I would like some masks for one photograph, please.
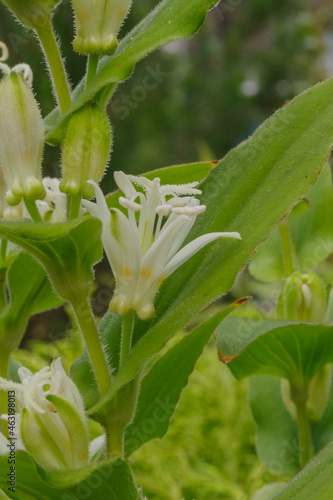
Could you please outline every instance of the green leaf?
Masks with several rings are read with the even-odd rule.
[[[37,471],[36,465],[31,457],[25,452],[17,451],[16,456],[16,493],[10,492],[10,497],[14,500],[80,500],[83,498],[92,498],[95,500],[136,500],[143,500],[142,496],[137,489],[135,484],[130,466],[124,461],[119,459],[112,462],[107,462],[94,467],[94,471],[89,474],[86,478],[75,486],[69,489],[54,488],[44,481],[39,475]],[[8,472],[8,456],[0,456],[0,487],[7,491],[6,476]]]
[[[307,196],[310,208],[291,220],[291,239],[296,258],[295,259],[298,268],[305,271],[312,268],[320,262],[326,259],[333,250],[333,228],[330,215],[333,211],[333,202],[332,179],[330,168],[327,164],[318,179],[317,183]],[[256,255],[251,262],[249,268],[252,275],[262,281],[276,281],[285,279],[284,261],[283,256],[282,244],[279,232],[275,231],[263,244],[259,246],[258,251]]]
[[[208,10],[216,4],[218,0],[192,0],[189,4],[188,0],[162,0],[152,12],[144,19],[120,42],[116,53],[112,56],[103,58],[100,64],[96,75],[86,89],[83,81],[76,90],[73,102],[66,114],[62,118],[58,109],[46,118],[45,122],[47,141],[54,143],[59,143],[69,115],[93,98],[103,88],[113,83],[118,83],[128,78],[131,74],[137,62],[162,45],[176,39],[186,38],[194,34],[200,27],[204,21]],[[159,66],[153,69],[157,74],[156,78],[166,78]]]
[[[37,224],[30,221],[0,221],[0,236],[5,238],[20,246],[38,259],[45,268],[56,291],[64,300],[72,301],[72,297],[79,291],[86,291],[88,283],[92,281],[94,277],[92,269],[93,264],[100,260],[102,256],[101,236],[101,224],[99,220],[88,216],[69,223],[57,224]]]
[[[11,498],[7,496],[1,488],[0,491],[0,499],[3,500],[4,500]]]
[[[187,384],[189,376],[192,372],[196,363],[213,332],[222,320],[243,302],[239,301],[216,314],[201,325],[193,330],[162,356],[151,368],[142,381],[136,414],[132,423],[126,430],[125,445],[125,456],[128,456],[144,443],[156,437],[162,438],[167,431],[170,421],[181,395],[182,391]]]
[[[25,253],[21,252],[15,258],[11,264],[7,273],[7,279],[10,296],[10,301],[4,311],[0,316],[0,338],[1,346],[11,351],[15,349],[20,343],[25,332],[30,316],[39,312],[60,306],[64,302],[54,292],[50,284],[44,269],[38,264],[34,258]]]
[[[66,497],[60,496],[65,493],[63,489],[53,488],[41,479],[37,471],[36,465],[31,457],[26,452],[16,451],[16,457],[15,470],[16,474],[15,481],[16,485],[15,492],[8,492],[8,486],[6,483],[9,466],[7,456],[0,456],[0,487],[4,489],[10,496],[14,500],[58,500],[63,498],[63,500],[75,500],[77,497],[69,491]]]
[[[167,167],[161,169],[157,169],[142,175],[151,180],[157,177],[161,179],[161,184],[183,184],[193,182],[200,182],[206,177],[217,162],[213,161],[206,162],[200,162],[189,164],[179,165]],[[123,208],[119,205],[119,198],[123,194],[119,191],[117,191],[109,195],[105,198],[109,207]]]
[[[313,376],[327,364],[333,362],[333,327],[316,324],[300,323],[294,323],[270,320],[255,320],[230,317],[221,324],[217,332],[219,356],[222,361],[229,363],[229,367],[234,375],[238,379],[252,375],[266,374],[284,378],[296,383],[300,380],[309,383]]]
[[[203,193],[200,201],[207,206],[206,212],[197,218],[188,240],[212,231],[239,231],[243,241],[227,240],[216,241],[199,252],[164,282],[155,303],[157,313],[152,321],[136,322],[135,326],[139,340],[132,350],[127,363],[117,374],[110,390],[95,408],[98,412],[120,387],[135,376],[143,362],[161,349],[169,337],[179,330],[199,311],[230,288],[237,273],[253,254],[257,245],[267,237],[281,218],[303,197],[314,182],[331,149],[333,138],[333,80],[328,80],[296,98],[276,113],[259,128],[252,137],[230,152],[210,173],[201,186]]]
[[[333,442],[332,442],[317,455],[299,474],[278,493],[270,499],[272,500],[332,500],[333,482]]]
[[[264,486],[258,491],[257,491],[252,500],[271,500],[273,494],[277,493],[278,492],[284,487],[286,483],[284,482],[275,482],[273,483],[269,483]]]
[[[249,388],[249,401],[252,414],[256,424],[257,436],[256,442],[257,446],[257,451],[259,458],[265,467],[272,473],[278,476],[292,477],[300,470],[299,463],[299,447],[297,433],[297,426],[284,404],[281,391],[281,380],[275,377],[269,375],[251,376]]]

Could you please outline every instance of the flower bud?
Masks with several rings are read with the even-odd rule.
[[[315,273],[309,272],[308,273],[295,272],[287,280],[278,300],[277,309],[278,317],[282,319],[309,322],[320,322],[325,319],[326,309],[326,295],[323,283]]]
[[[69,123],[66,134],[62,154],[62,160],[63,176],[60,185],[60,190],[65,193],[75,195],[81,193],[87,198],[92,198],[94,195],[94,187],[86,181],[92,180],[98,183],[105,172],[111,147],[111,128],[105,111],[97,105],[88,104],[72,116]]]
[[[36,29],[44,27],[49,21],[51,17],[53,8],[62,0],[27,0],[29,1],[21,0],[1,0],[14,14],[24,25],[30,28]]]
[[[16,71],[25,71],[28,80],[30,80],[31,70],[27,65],[21,65],[8,72],[0,84],[0,162],[3,168],[5,178],[8,188],[6,199],[9,205],[14,206],[19,204],[22,198],[37,200],[45,197],[45,192],[41,178],[41,165],[44,142],[44,131],[42,118],[39,109],[32,92],[22,74]]]
[[[112,55],[116,49],[118,44],[117,39],[117,34],[129,10],[132,0],[72,0],[75,14],[76,36],[73,45],[75,50],[80,53],[94,53],[102,55],[105,54]]]

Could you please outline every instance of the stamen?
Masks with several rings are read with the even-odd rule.
[[[7,64],[0,62],[0,69],[5,75],[9,75],[11,71],[10,67]]]
[[[157,214],[162,216],[166,216],[170,214],[172,210],[172,207],[168,204],[164,204],[166,205],[161,205],[156,208],[156,212]]]
[[[172,212],[178,215],[183,215],[194,216],[202,213],[206,211],[206,206],[204,205],[197,205],[199,206],[194,206],[176,207],[172,209]]]
[[[120,197],[119,200],[120,205],[123,206],[123,207],[136,212],[142,210],[143,206],[142,205],[127,199],[123,197]]]

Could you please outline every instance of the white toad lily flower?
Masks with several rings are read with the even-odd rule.
[[[117,208],[108,209],[102,190],[94,183],[97,204],[85,200],[83,204],[93,216],[97,217],[103,222],[102,242],[116,280],[115,294],[110,303],[110,309],[123,316],[133,309],[140,319],[148,319],[154,315],[154,298],[162,282],[192,256],[209,243],[221,237],[241,239],[238,232],[216,232],[200,236],[181,249],[183,243],[194,223],[197,215],[205,211],[205,207],[193,196],[202,192],[196,188],[198,183],[179,185],[161,185],[159,177],[151,181],[143,177],[127,175],[122,172],[115,172],[114,176],[118,186],[125,196],[119,199],[120,204],[128,210],[128,218]],[[145,192],[135,190],[134,183]],[[138,223],[135,213],[139,212]]]
[[[24,367],[19,368],[18,373],[22,384],[12,382],[0,377],[0,390],[15,390],[20,413],[20,430],[21,438],[25,448],[43,467],[51,469],[76,469],[86,466],[89,462],[89,445],[84,408],[81,396],[73,381],[67,376],[62,366],[60,358],[52,362],[51,367],[46,367],[34,374]]]

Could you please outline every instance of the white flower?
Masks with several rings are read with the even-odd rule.
[[[66,221],[67,209],[66,210],[67,204],[66,195],[60,191],[59,187],[60,183],[59,179],[47,177],[42,180],[46,192],[46,196],[43,201],[39,200],[36,201],[36,204],[42,218],[46,222],[57,223]]]
[[[0,84],[0,159],[8,188],[6,195],[7,203],[12,206],[18,205],[22,198],[37,200],[45,197],[45,191],[41,179],[41,165],[44,142],[44,130],[43,121],[36,101],[30,88],[32,81],[32,73],[29,65],[23,64],[15,66],[11,69],[4,63],[0,63],[0,69],[6,74]]]
[[[202,192],[196,188],[198,183],[179,185],[161,185],[159,177],[151,181],[143,177],[138,177],[120,172],[114,172],[116,183],[125,196],[119,199],[120,205],[128,210],[128,218],[117,208],[109,209],[100,188],[94,182],[97,204],[87,201],[82,202],[92,215],[99,218],[103,223],[102,242],[116,280],[116,289],[109,308],[123,316],[130,310],[134,310],[141,319],[149,319],[154,313],[154,298],[162,282],[186,261],[207,244],[221,237],[241,239],[238,232],[224,232],[210,233],[199,237],[182,248],[183,243],[194,223],[197,215],[205,211],[205,207],[194,196]],[[138,191],[134,186],[138,186]]]
[[[79,392],[72,380],[67,376],[62,366],[60,358],[52,362],[51,367],[46,367],[33,374],[27,368],[21,367],[18,372],[22,384],[15,383],[0,377],[0,389],[15,391],[16,396],[21,415],[20,435],[25,448],[43,467],[53,469],[76,469],[86,466],[89,462],[89,446],[83,402]]]

